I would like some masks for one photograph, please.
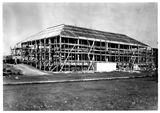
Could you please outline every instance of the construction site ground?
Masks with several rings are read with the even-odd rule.
[[[32,66],[24,64],[18,64],[13,66],[16,67],[14,68],[21,70],[23,75],[31,76],[40,75],[47,75],[48,73],[42,71],[37,69]]]
[[[30,83],[28,84],[35,83],[40,83],[63,82],[71,81],[71,82],[76,81],[80,81],[101,80],[114,79],[123,78],[121,79],[126,78],[143,77],[150,76],[151,73],[146,72],[140,73],[132,72],[134,73],[124,72],[115,71],[113,72],[107,72],[99,73],[101,72],[87,73],[82,73],[84,72],[78,73],[74,72],[70,73],[54,73],[44,72],[33,67],[28,65],[23,64],[19,64],[17,65],[13,65],[13,69],[14,68],[21,70],[22,74],[23,75],[10,75],[10,76],[6,78],[5,76],[3,79],[3,84],[25,84]]]
[[[12,75],[3,78],[3,110],[7,111],[9,110],[13,111],[20,110],[24,111],[37,110],[158,110],[158,84],[156,80],[151,76],[139,78],[137,77],[143,76],[150,75],[150,73],[137,73],[119,72],[97,73],[47,73],[39,70],[37,71],[43,74],[39,75],[33,72],[34,68],[23,64],[13,65],[13,68],[22,69],[24,70],[22,75]],[[131,77],[133,79],[119,79],[109,80],[111,78],[116,78],[119,77],[123,78],[127,77]],[[45,82],[47,81],[52,81],[47,84],[35,84],[35,82]],[[84,79],[91,79],[88,81],[74,82],[74,81]],[[32,68],[32,73],[31,71],[25,74],[25,68],[29,69]],[[31,83],[29,84],[18,84],[22,82],[25,83]],[[58,83],[52,82],[54,81],[63,81]],[[63,82],[66,81],[72,81],[70,82]],[[105,78],[109,78],[106,81]],[[92,80],[96,78],[98,80]],[[28,74],[31,72],[31,75]],[[14,83],[18,83],[14,85]]]

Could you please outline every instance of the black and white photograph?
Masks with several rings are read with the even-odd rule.
[[[158,111],[158,2],[101,2],[60,2],[2,2],[2,34],[3,40],[2,53],[3,57],[2,68],[3,75],[2,82],[3,111],[123,111]]]

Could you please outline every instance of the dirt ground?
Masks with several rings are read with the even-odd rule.
[[[46,75],[49,73],[44,72],[33,67],[28,65],[22,64],[16,64],[18,65],[14,65],[14,67],[20,70],[21,70],[23,75],[31,76],[35,75],[33,76],[38,75]]]
[[[16,64],[18,65],[12,64],[5,64],[4,62],[3,67],[3,72],[8,72],[8,75],[17,75],[32,76],[36,76],[47,75],[50,73],[46,72],[39,70],[32,66],[24,64]]]
[[[5,111],[8,110],[23,110],[21,111],[28,110],[65,110],[119,110],[157,110],[158,108],[158,83],[154,81],[154,79],[150,77],[151,78],[143,78],[129,79],[119,80],[103,81],[81,82],[65,83],[45,84],[23,85],[4,85],[3,88],[3,108]]]
[[[144,73],[146,72],[140,73],[132,73],[124,72],[120,72],[114,71],[116,72],[109,72],[97,73],[99,72],[93,73],[54,73],[46,75],[39,75],[41,76],[35,75],[36,76],[32,75],[11,75],[10,77],[6,78],[4,76],[3,81],[4,84],[10,83],[21,82],[28,82],[45,81],[52,81],[67,80],[71,80],[88,79],[104,78],[119,77],[137,77],[142,76],[151,75],[151,73]],[[15,78],[19,77],[18,78],[18,79]]]

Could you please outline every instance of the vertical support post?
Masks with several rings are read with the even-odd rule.
[[[151,53],[152,51],[151,56],[151,62],[155,64],[156,67],[156,65],[154,61],[154,52],[152,47],[151,49]]]
[[[105,39],[105,62],[107,62],[106,59],[106,52],[107,54],[106,49],[106,44],[107,46],[106,41]]]
[[[44,61],[43,59],[44,65],[44,72],[46,68],[46,52],[47,54],[46,49],[46,37],[44,40]]]
[[[17,53],[16,48],[17,50],[16,46],[14,46],[13,51],[15,51],[15,55],[14,53],[15,59],[15,63],[17,63]]]
[[[51,38],[47,39],[49,40],[49,71],[51,71]]]
[[[32,65],[32,41],[30,41],[30,55],[29,53],[30,57],[30,65]]]
[[[137,50],[138,48],[137,53],[138,53],[137,58],[137,62],[139,65],[139,57],[140,59],[139,54],[139,46],[137,46]]]
[[[102,62],[102,56],[101,52],[102,48],[101,50],[102,43],[100,38],[100,62]]]
[[[70,61],[71,67],[71,71],[73,71],[72,68],[73,70],[72,66],[73,64],[72,57],[73,57],[72,54],[73,56],[72,52],[73,51],[70,52],[71,58],[71,63]],[[69,54],[69,53],[68,52],[68,54]]]
[[[30,65],[32,65],[32,41],[29,42],[30,49],[29,47],[30,52],[29,50],[29,55],[30,59],[29,57],[30,61]]]
[[[110,53],[109,46],[109,42],[107,43],[108,49],[107,47],[108,55],[108,63],[110,60],[110,55],[109,51]]]
[[[23,42],[22,44],[21,42],[20,47],[21,45],[20,50],[21,62],[22,64],[22,56],[23,46]]]
[[[72,53],[70,53],[70,55],[68,50],[68,54],[71,59],[69,59],[70,64],[69,62],[70,71],[72,71],[71,67],[73,66],[71,66],[72,60]],[[71,38],[70,40],[68,37],[68,43],[70,43]],[[72,49],[70,47],[69,45],[69,49]]]
[[[62,57],[61,51],[61,46],[62,48],[61,44],[62,46],[61,41],[62,43],[61,39],[62,40],[61,36],[59,37],[59,41],[60,49],[59,47],[60,55],[60,64],[61,62],[61,55]]]
[[[128,58],[129,60],[129,58],[128,54],[129,56],[129,46],[128,44],[127,51],[127,62],[129,62]]]
[[[77,56],[78,58],[77,57],[78,62],[78,66],[79,64],[79,36],[77,41],[78,47],[77,45],[78,52]]]
[[[114,62],[116,62],[116,61],[117,57],[116,59],[117,55],[117,49],[119,48],[115,47],[115,51],[114,58]]]
[[[147,64],[148,66],[147,57],[147,47],[146,47],[145,58],[146,56],[146,61],[145,61]]]
[[[29,55],[30,53],[29,48],[30,50],[29,46],[29,42],[27,42],[27,48],[28,46],[27,51],[28,51],[27,60],[27,65],[29,61]]]
[[[34,61],[35,65],[34,66],[36,65],[36,39],[34,42]]]
[[[67,38],[67,56],[69,56],[69,48],[70,50],[69,46],[70,48],[69,43],[69,38]],[[70,71],[70,62],[68,62],[68,71]],[[67,62],[67,61],[66,60],[66,62]]]
[[[59,55],[59,59],[60,67],[62,64],[62,55],[61,51],[62,43],[61,45],[62,39],[60,35],[59,38],[59,53],[60,51]]]
[[[38,58],[39,60],[38,55],[38,50],[39,48],[37,40],[36,41],[36,68],[38,68],[38,63],[39,61]]]
[[[107,58],[108,55],[107,56],[108,46],[108,42],[105,41],[105,52],[106,50],[105,55],[106,60],[107,59],[106,62],[108,62],[108,56]]]
[[[89,57],[85,60],[87,60],[87,66],[88,64],[87,69],[88,70],[89,70],[90,62],[91,64],[90,57],[90,52],[89,54],[91,47],[91,46],[86,48],[88,49],[87,53],[87,57]],[[89,40],[88,42],[88,37],[87,40],[88,45],[90,45]]]
[[[95,64],[95,56],[94,51],[95,53],[94,49],[95,51],[95,37],[93,41],[94,42],[93,47],[93,52],[92,50],[93,54],[93,60]]]
[[[131,45],[129,45],[129,62],[131,58]]]
[[[64,54],[63,62],[64,64],[64,57],[65,59],[67,55],[66,54],[66,49],[65,51],[66,47],[66,41],[64,37],[63,41],[64,39],[63,44],[64,42],[63,46],[63,50]],[[67,70],[66,71],[67,67],[67,63],[64,69],[65,69],[66,72]]]
[[[125,63],[125,46],[123,46],[122,50],[123,48],[123,63]]]
[[[80,60],[81,58],[80,63],[81,67],[80,65],[81,71],[83,71],[83,64],[82,57],[83,51],[80,52]],[[82,43],[81,45],[82,39],[81,42],[79,42],[81,46],[80,49],[81,47],[81,51],[82,49]]]
[[[39,40],[40,42],[40,47],[39,45],[40,49],[40,58],[39,61],[40,59],[39,69],[41,69],[42,65],[42,44],[41,40]]]
[[[118,62],[120,62],[120,44],[118,44]]]
[[[95,48],[95,37],[92,43],[94,43],[93,46],[93,51],[92,52],[93,56],[92,60],[94,64],[94,69],[93,71],[96,71],[96,67],[95,66],[96,66],[95,61],[95,52],[94,54],[95,50],[94,52]]]
[[[30,65],[30,48],[31,50],[30,46],[30,42],[28,42],[28,54],[29,52],[28,57],[28,62]]]
[[[56,38],[56,51],[55,49],[56,55],[56,65],[60,65],[57,63],[59,63],[58,60],[58,35]],[[58,73],[58,66],[57,66],[56,70]]]

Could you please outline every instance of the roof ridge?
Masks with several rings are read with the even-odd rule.
[[[53,26],[47,28],[45,29],[50,29],[51,28],[60,26],[64,25],[65,26],[64,22],[63,24],[61,24]]]

